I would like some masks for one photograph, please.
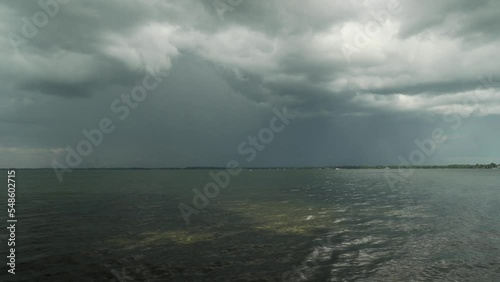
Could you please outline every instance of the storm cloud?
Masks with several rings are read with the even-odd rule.
[[[4,1],[0,7],[1,23],[0,112],[0,167],[51,167],[54,161],[64,161],[67,146],[75,147],[84,137],[82,131],[97,128],[103,118],[112,119],[116,127],[90,155],[85,157],[80,167],[153,167],[224,166],[230,159],[245,159],[238,152],[238,145],[267,125],[275,109],[286,109],[296,117],[248,166],[296,166],[398,164],[399,155],[407,156],[415,147],[415,141],[429,138],[437,127],[443,129],[448,137],[426,161],[430,164],[500,162],[499,136],[500,106],[500,66],[495,59],[500,49],[500,4],[496,1],[372,1],[224,0],[206,1],[182,0],[117,1],[40,0],[36,1]],[[152,69],[168,74],[122,121],[111,106],[115,100],[120,101],[145,79]]]

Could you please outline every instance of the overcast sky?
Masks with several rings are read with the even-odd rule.
[[[447,1],[374,1],[224,0],[72,1],[42,1],[46,6],[33,1],[1,1],[0,54],[0,167],[51,167],[54,161],[64,163],[68,146],[75,148],[85,137],[81,131],[96,129],[103,118],[109,118],[115,127],[89,155],[82,158],[81,167],[128,167],[221,166],[233,158],[245,166],[281,166],[399,164],[399,157],[408,158],[418,147],[414,141],[432,138],[432,132],[440,128],[448,138],[425,158],[425,164],[500,162],[500,65],[497,60],[500,49],[500,1],[467,0]],[[243,161],[248,157],[238,153],[238,145],[268,126],[275,110],[284,108],[295,117],[251,162]],[[152,70],[163,79],[123,120],[110,106],[141,84]]]

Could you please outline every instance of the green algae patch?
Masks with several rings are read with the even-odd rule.
[[[172,241],[178,244],[191,244],[203,241],[211,241],[214,237],[214,233],[195,233],[179,230],[175,231],[169,231],[154,233],[153,234],[147,233],[143,233],[146,238],[142,242],[146,244],[152,244],[163,243],[168,241]]]
[[[312,233],[313,227],[293,225],[281,222],[273,222],[275,223],[269,222],[271,223],[263,224],[261,225],[256,227],[255,229],[260,230],[265,230],[274,232],[280,234],[292,234],[311,235]]]
[[[140,247],[157,246],[166,244],[173,243],[181,245],[187,245],[196,243],[200,242],[209,241],[213,240],[215,237],[215,233],[203,233],[189,232],[181,230],[174,230],[172,231],[146,232],[141,234],[136,237],[139,239],[123,238],[117,238],[110,240],[110,243],[118,245],[127,249],[139,248]]]
[[[227,202],[223,204],[227,210],[241,215],[248,218],[252,221],[253,229],[258,230],[265,230],[280,234],[294,234],[311,235],[315,229],[323,227],[326,222],[325,220],[328,216],[317,215],[322,212],[321,208],[314,209],[311,207],[305,207],[296,203],[292,203],[287,201],[279,202],[247,203],[239,201],[234,203]]]

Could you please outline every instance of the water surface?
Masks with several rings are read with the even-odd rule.
[[[208,170],[84,170],[69,173],[61,184],[51,170],[26,170],[17,172],[17,275],[6,276],[4,270],[0,277],[4,281],[119,281],[203,281],[353,281],[500,281],[500,171],[450,169],[418,170],[392,188],[385,178],[386,170],[245,170],[237,176],[198,214],[190,217],[191,223],[187,226],[178,209],[180,203],[192,205],[193,188],[201,189],[211,180]],[[6,253],[6,235],[2,239],[2,253]],[[0,200],[6,204],[6,193],[2,193]]]

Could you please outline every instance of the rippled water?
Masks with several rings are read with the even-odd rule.
[[[500,172],[496,170],[458,170],[418,170],[392,188],[384,177],[389,171],[382,170],[247,170],[232,178],[230,184],[199,213],[190,217],[191,225],[186,225],[178,208],[179,203],[192,204],[193,188],[201,188],[211,180],[208,171],[126,170],[75,171],[59,184],[52,171],[17,171],[17,275],[8,277],[4,268],[0,281],[144,281],[408,281],[500,281]],[[0,250],[6,253],[6,238],[3,234]],[[0,200],[6,204],[6,193],[2,193]]]

